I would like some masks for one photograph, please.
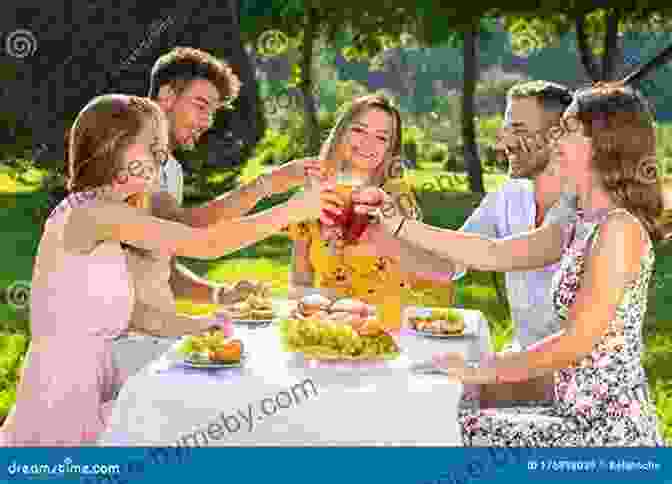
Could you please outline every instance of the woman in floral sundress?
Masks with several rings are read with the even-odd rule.
[[[554,160],[561,171],[574,185],[582,205],[576,224],[564,232],[562,258],[552,286],[555,312],[564,324],[564,331],[533,347],[521,356],[498,355],[481,369],[466,369],[453,354],[436,357],[437,363],[452,370],[463,382],[482,383],[523,381],[552,371],[555,384],[555,400],[544,406],[529,405],[480,410],[477,401],[466,401],[459,418],[465,445],[508,446],[661,446],[663,442],[641,359],[643,351],[642,327],[647,307],[647,294],[655,258],[652,241],[663,236],[654,221],[662,210],[662,197],[653,152],[655,145],[653,126],[642,99],[626,87],[584,90],[578,94],[564,117],[554,150]],[[533,241],[538,234],[529,236],[530,246],[541,243]]]
[[[661,182],[656,171],[654,121],[643,98],[623,82],[579,90],[559,125],[546,133],[553,149],[551,164],[563,175],[566,190],[577,194],[581,212],[574,226],[549,225],[510,239],[490,240],[479,235],[434,228],[401,216],[382,218],[363,235],[375,246],[393,235],[451,261],[456,265],[487,271],[527,270],[561,262],[553,284],[554,307],[565,329],[519,353],[498,354],[477,368],[467,366],[461,354],[436,355],[434,363],[443,367],[450,376],[466,384],[499,385],[516,383],[549,376],[553,376],[555,399],[544,406],[534,405],[481,409],[474,400],[459,412],[464,445],[507,446],[658,446],[663,444],[641,357],[643,352],[642,327],[647,304],[646,296],[654,261],[652,241],[664,238],[666,229],[655,222],[663,208]],[[360,194],[356,209],[365,212],[379,205],[383,195],[372,191]],[[323,206],[329,201],[323,194]]]

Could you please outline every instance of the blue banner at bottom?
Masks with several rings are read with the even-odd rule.
[[[645,479],[647,483],[672,482],[672,466],[665,457],[669,449],[633,448],[582,448],[560,449],[493,448],[202,448],[5,448],[0,450],[0,483],[33,482],[113,483],[120,484],[141,482],[184,483],[203,479],[207,482],[321,484],[339,483],[428,484],[448,484],[529,482],[565,483],[569,478],[574,483],[631,482],[636,479]]]

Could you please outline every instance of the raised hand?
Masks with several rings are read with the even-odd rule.
[[[304,158],[291,161],[273,169],[264,175],[267,179],[270,185],[270,190],[275,194],[284,193],[296,187],[303,186],[307,177],[321,181],[327,178],[320,173],[321,160],[309,158]]]
[[[296,213],[304,220],[314,220],[320,218],[321,214],[321,196],[323,188],[323,184],[313,184],[306,187],[304,191],[299,193],[292,198],[289,203],[292,204],[297,211]]]
[[[326,184],[321,191],[320,198],[320,208],[321,212],[320,217],[321,222],[328,226],[335,226],[339,225],[339,218],[344,214],[348,202],[343,195],[335,191],[335,188],[333,184]]]

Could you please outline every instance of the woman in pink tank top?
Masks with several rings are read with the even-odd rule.
[[[114,366],[111,355],[111,341],[127,329],[134,303],[134,285],[128,269],[129,252],[210,259],[261,240],[285,227],[319,215],[319,186],[282,205],[249,217],[219,222],[206,228],[195,228],[149,216],[149,199],[157,181],[160,163],[169,149],[168,124],[159,106],[148,99],[121,95],[106,95],[94,99],[79,113],[70,133],[68,156],[68,189],[70,193],[52,213],[45,225],[34,267],[30,306],[32,339],[17,392],[16,404],[0,433],[0,441],[8,446],[74,446],[94,444],[105,423],[122,377]],[[204,330],[212,324],[212,320],[194,318],[194,331]]]

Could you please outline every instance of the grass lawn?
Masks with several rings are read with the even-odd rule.
[[[5,222],[4,237],[0,238],[0,250],[12,256],[5,259],[0,277],[0,284],[6,287],[16,281],[30,281],[33,261],[39,240],[40,229],[34,222],[31,214],[33,209],[45,203],[45,194],[36,192],[34,182],[39,179],[39,174],[30,172],[30,178],[21,182],[14,181],[7,169],[0,169],[0,206]],[[672,301],[666,302],[661,295],[672,277],[672,249],[658,249],[657,266],[657,278],[651,286],[650,309],[645,329],[647,346],[645,363],[667,440],[672,438],[672,315]],[[290,255],[290,243],[286,236],[279,235],[215,261],[182,260],[185,264],[197,273],[216,281],[233,282],[243,278],[262,280],[271,283],[273,296],[286,296]],[[452,185],[445,172],[430,164],[423,164],[423,169],[410,172],[409,177],[418,191],[426,222],[440,227],[457,228],[479,202],[457,179]],[[17,367],[28,341],[28,327],[26,315],[3,304],[0,308],[0,416],[4,416],[13,403]],[[457,289],[457,301],[465,307],[481,310],[489,321],[494,342],[498,350],[509,340],[512,328],[507,304],[502,304],[495,288],[493,274],[476,272],[465,277]],[[193,313],[209,312],[212,308],[208,306],[196,306],[187,301],[178,301],[178,312]],[[500,175],[485,175],[485,182],[487,191],[495,190],[506,179]],[[261,168],[252,166],[243,173],[243,179],[253,176]],[[503,276],[497,275],[498,286],[503,289]],[[438,189],[437,177],[443,175],[441,186],[445,191]],[[426,190],[432,182],[435,189]],[[256,209],[267,208],[268,203]]]

